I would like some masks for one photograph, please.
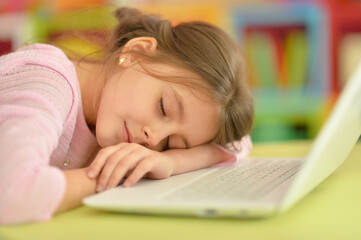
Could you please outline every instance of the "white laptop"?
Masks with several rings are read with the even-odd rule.
[[[131,188],[124,188],[120,186],[86,198],[82,201],[85,205],[95,208],[126,213],[151,214],[182,215],[190,215],[204,217],[228,217],[243,218],[266,217],[287,210],[308,193],[333,172],[348,156],[361,134],[361,63],[354,74],[345,87],[332,112],[316,138],[311,149],[305,158],[287,158],[277,159],[273,158],[255,159],[250,158],[233,165],[212,167],[178,175],[162,180],[150,180],[144,179]]]

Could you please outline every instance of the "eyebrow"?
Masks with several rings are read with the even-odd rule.
[[[184,118],[184,107],[183,102],[181,97],[177,92],[176,90],[172,88],[173,95],[174,95],[177,102],[179,113],[179,118],[182,119]],[[185,144],[186,148],[190,148],[189,142],[188,142],[186,138],[182,138]]]

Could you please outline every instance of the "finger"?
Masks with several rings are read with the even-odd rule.
[[[131,152],[124,156],[122,160],[118,162],[118,163],[111,175],[106,186],[106,190],[107,189],[117,186],[119,183],[124,177],[129,172],[136,166],[141,159],[143,159],[143,154],[136,152]]]
[[[108,184],[108,181],[111,176],[115,173],[116,167],[118,164],[123,168],[128,169],[128,165],[130,165],[129,160],[129,159],[123,157],[127,155],[127,150],[123,149],[123,152],[121,148],[120,150],[116,152],[108,158],[102,170],[98,179],[97,186],[97,191],[99,192],[104,190]]]
[[[123,176],[126,178],[131,174],[132,170],[131,168],[130,170],[128,170],[126,174]]]
[[[109,179],[107,184],[106,185],[106,190],[117,186],[125,176],[128,171],[130,171],[131,167],[131,165],[129,164],[127,165],[122,162],[117,165]]]
[[[113,146],[104,148],[100,150],[91,164],[88,168],[87,171],[87,176],[92,179],[96,178],[102,169],[106,161],[113,153],[121,148],[121,145],[115,145]]]
[[[150,161],[146,159],[143,160],[136,166],[132,172],[126,179],[123,184],[124,187],[130,187],[137,183],[141,178],[151,170],[153,166],[152,161]]]

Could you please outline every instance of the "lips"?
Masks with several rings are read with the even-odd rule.
[[[127,127],[126,122],[124,122],[123,137],[123,141],[126,142],[131,143],[132,141],[132,137],[130,132],[129,131]]]

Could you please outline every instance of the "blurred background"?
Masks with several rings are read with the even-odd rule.
[[[146,12],[156,13],[171,20],[175,24],[182,21],[201,20],[210,22],[224,29],[241,46],[247,66],[248,80],[252,88],[255,100],[256,119],[252,137],[255,142],[313,139],[329,113],[345,83],[361,59],[361,1],[353,0],[308,0],[303,1],[229,0],[198,0],[167,0],[117,0],[0,0],[0,55],[13,51],[25,43],[45,42],[52,41],[84,54],[96,51],[96,46],[75,37],[73,31],[102,36],[102,32],[115,26],[116,22],[111,13],[118,6],[134,6]]]

